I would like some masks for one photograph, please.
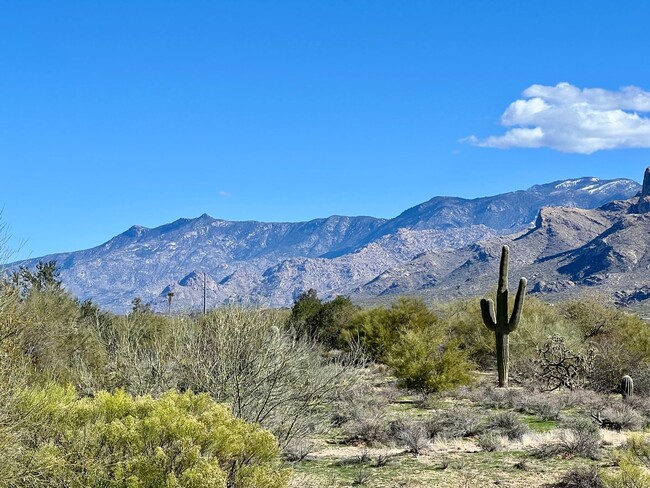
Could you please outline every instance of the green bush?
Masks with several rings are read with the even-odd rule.
[[[328,348],[342,348],[347,345],[341,333],[347,328],[358,309],[347,296],[338,296],[328,302],[323,303],[318,297],[315,290],[311,289],[300,295],[294,304],[287,322],[288,326],[295,332],[298,337],[304,337],[316,339]]]
[[[409,298],[400,298],[396,303],[392,304],[390,308],[378,307],[360,311],[354,316],[348,328],[344,332],[344,338],[349,341],[359,341],[369,355],[375,360],[381,362],[386,362],[392,347],[399,342],[407,332],[423,332],[438,322],[438,318],[426,305],[423,301]]]
[[[395,376],[405,387],[416,390],[424,394],[451,389],[458,386],[471,383],[472,379],[470,372],[473,366],[467,361],[467,356],[459,347],[457,341],[450,341],[445,338],[441,331],[432,328],[420,331],[410,331],[404,334],[391,349],[385,363],[392,368]]]
[[[41,388],[30,388],[19,393],[13,416],[22,421],[17,423],[23,444],[12,448],[20,454],[11,457],[17,460],[20,474],[12,486],[125,487],[151,488],[158,487],[287,487],[289,471],[281,466],[277,442],[271,433],[233,417],[225,406],[215,403],[209,396],[169,391],[156,400],[149,396],[133,397],[123,391],[112,393],[100,392],[94,397],[78,398],[73,388],[50,384]]]

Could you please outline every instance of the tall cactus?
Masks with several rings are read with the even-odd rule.
[[[512,314],[509,318],[508,305],[508,273],[509,247],[505,244],[502,249],[496,303],[496,316],[494,302],[490,299],[482,299],[480,304],[483,321],[488,328],[495,332],[498,376],[498,386],[507,388],[508,384],[509,350],[509,333],[517,329],[523,307],[527,283],[526,278],[521,278],[515,300]]]
[[[623,400],[629,399],[633,394],[634,386],[632,378],[628,375],[624,375],[621,381],[620,387]]]

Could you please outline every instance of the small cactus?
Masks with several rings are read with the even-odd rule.
[[[628,375],[624,375],[621,381],[620,388],[623,400],[629,399],[633,394],[634,388],[634,384],[632,378]]]
[[[521,278],[515,300],[512,315],[508,317],[508,269],[509,247],[505,244],[502,249],[496,303],[496,316],[494,302],[490,299],[481,299],[481,306],[482,317],[485,324],[489,329],[495,332],[498,376],[498,386],[507,388],[508,384],[509,349],[509,333],[517,328],[522,312],[527,283],[526,278]]]

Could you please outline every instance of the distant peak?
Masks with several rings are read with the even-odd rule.
[[[578,187],[585,183],[592,183],[599,182],[601,179],[594,177],[581,177],[581,178],[565,180],[558,182],[555,186],[556,189],[566,189],[571,188]]]
[[[138,238],[150,230],[149,228],[139,225],[134,225],[131,227],[126,231],[122,233],[122,235],[127,237]]]

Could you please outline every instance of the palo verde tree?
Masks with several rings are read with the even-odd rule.
[[[509,333],[515,331],[518,325],[523,307],[527,283],[526,278],[521,278],[515,300],[512,314],[509,318],[508,301],[508,271],[509,247],[505,244],[502,249],[496,303],[496,316],[494,302],[490,299],[482,299],[480,303],[482,316],[485,325],[491,330],[495,332],[498,376],[498,386],[507,388],[508,384],[509,349]]]

